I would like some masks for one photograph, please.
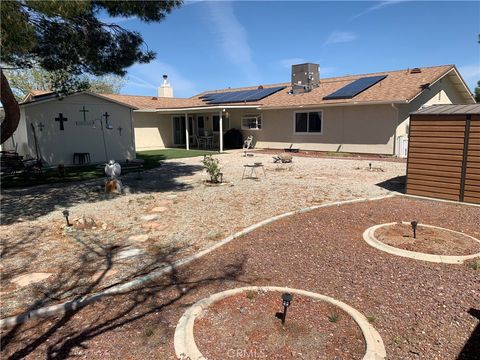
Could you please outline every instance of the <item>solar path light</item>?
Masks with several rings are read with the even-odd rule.
[[[416,230],[418,225],[418,221],[411,221],[411,225],[413,230],[413,236],[415,240],[416,238]]]
[[[282,319],[282,324],[286,323],[285,322],[287,311],[287,309],[290,305],[293,298],[293,295],[289,293],[283,293],[281,297],[282,298],[282,302],[284,309]]]
[[[68,220],[69,215],[69,211],[68,210],[64,210],[62,213],[66,220],[67,226],[71,226],[70,222],[69,224],[69,218]]]

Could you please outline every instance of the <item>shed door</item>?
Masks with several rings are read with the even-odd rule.
[[[410,127],[408,163],[407,168],[407,194],[432,197],[460,201],[462,170],[464,151],[465,127],[466,123],[465,116],[453,116],[443,117],[442,116],[411,116]]]

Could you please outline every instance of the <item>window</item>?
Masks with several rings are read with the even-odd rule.
[[[302,134],[322,134],[322,111],[315,111],[313,112],[295,112],[294,123],[294,132]]]
[[[261,130],[262,128],[262,120],[261,115],[244,115],[246,116],[242,117],[242,122],[241,126],[243,130]]]
[[[214,115],[212,116],[213,124],[213,132],[219,132],[219,121],[220,117],[218,115]],[[224,132],[228,130],[229,126],[229,122],[227,117],[226,116],[222,116],[222,122],[223,130]]]

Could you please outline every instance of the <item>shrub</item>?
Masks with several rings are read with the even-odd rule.
[[[222,173],[220,172],[219,161],[219,160],[214,158],[210,155],[205,155],[203,160],[202,162],[206,169],[206,170],[210,177],[210,182],[215,183],[221,182]]]
[[[333,313],[329,315],[328,318],[330,322],[335,323],[339,320],[339,315],[337,313]]]

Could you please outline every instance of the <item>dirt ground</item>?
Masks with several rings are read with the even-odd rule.
[[[284,324],[275,315],[282,314],[283,310],[279,292],[263,292],[251,291],[226,298],[211,305],[196,320],[194,326],[195,342],[201,353],[210,360],[222,360],[229,357],[249,356],[270,359],[313,359],[324,360],[339,359],[350,360],[361,359],[365,353],[366,347],[362,332],[356,323],[346,312],[331,304],[295,294]]]
[[[323,208],[292,216],[263,227],[245,236],[238,238],[190,264],[176,269],[173,273],[122,295],[114,296],[63,316],[32,322],[2,331],[2,348],[4,358],[17,359],[22,357],[60,359],[71,357],[86,359],[98,358],[113,359],[175,359],[173,336],[177,322],[188,306],[211,294],[231,288],[253,285],[264,286],[268,285],[298,288],[333,297],[350,305],[369,317],[384,341],[388,359],[397,360],[422,359],[477,359],[480,352],[480,286],[478,270],[460,264],[438,264],[395,256],[373,249],[361,238],[365,229],[376,224],[421,217],[423,222],[467,233],[475,237],[480,237],[480,212],[479,207],[399,197]]]
[[[405,163],[367,160],[321,159],[295,156],[292,164],[274,164],[271,154],[255,153],[255,157],[244,157],[242,151],[218,155],[224,176],[225,184],[211,186],[204,181],[208,178],[198,157],[167,161],[159,168],[144,172],[139,180],[134,173],[121,178],[127,194],[116,196],[108,196],[102,192],[103,179],[81,183],[8,190],[2,193],[2,224],[0,229],[2,259],[1,318],[75,297],[79,297],[135,278],[209,246],[223,238],[244,228],[275,215],[309,206],[335,201],[384,195],[390,188],[401,185],[397,177],[405,174]],[[243,178],[244,165],[260,161],[264,166],[265,174],[259,169],[257,179]],[[62,212],[69,209],[69,220],[74,226],[67,227]]]
[[[480,253],[480,243],[463,234],[435,228],[426,227],[418,225],[416,233],[416,238],[414,238],[412,227],[406,224],[396,224],[380,228],[375,231],[375,235],[379,241],[397,248],[412,251],[424,253],[451,256],[459,256],[470,255]]]

